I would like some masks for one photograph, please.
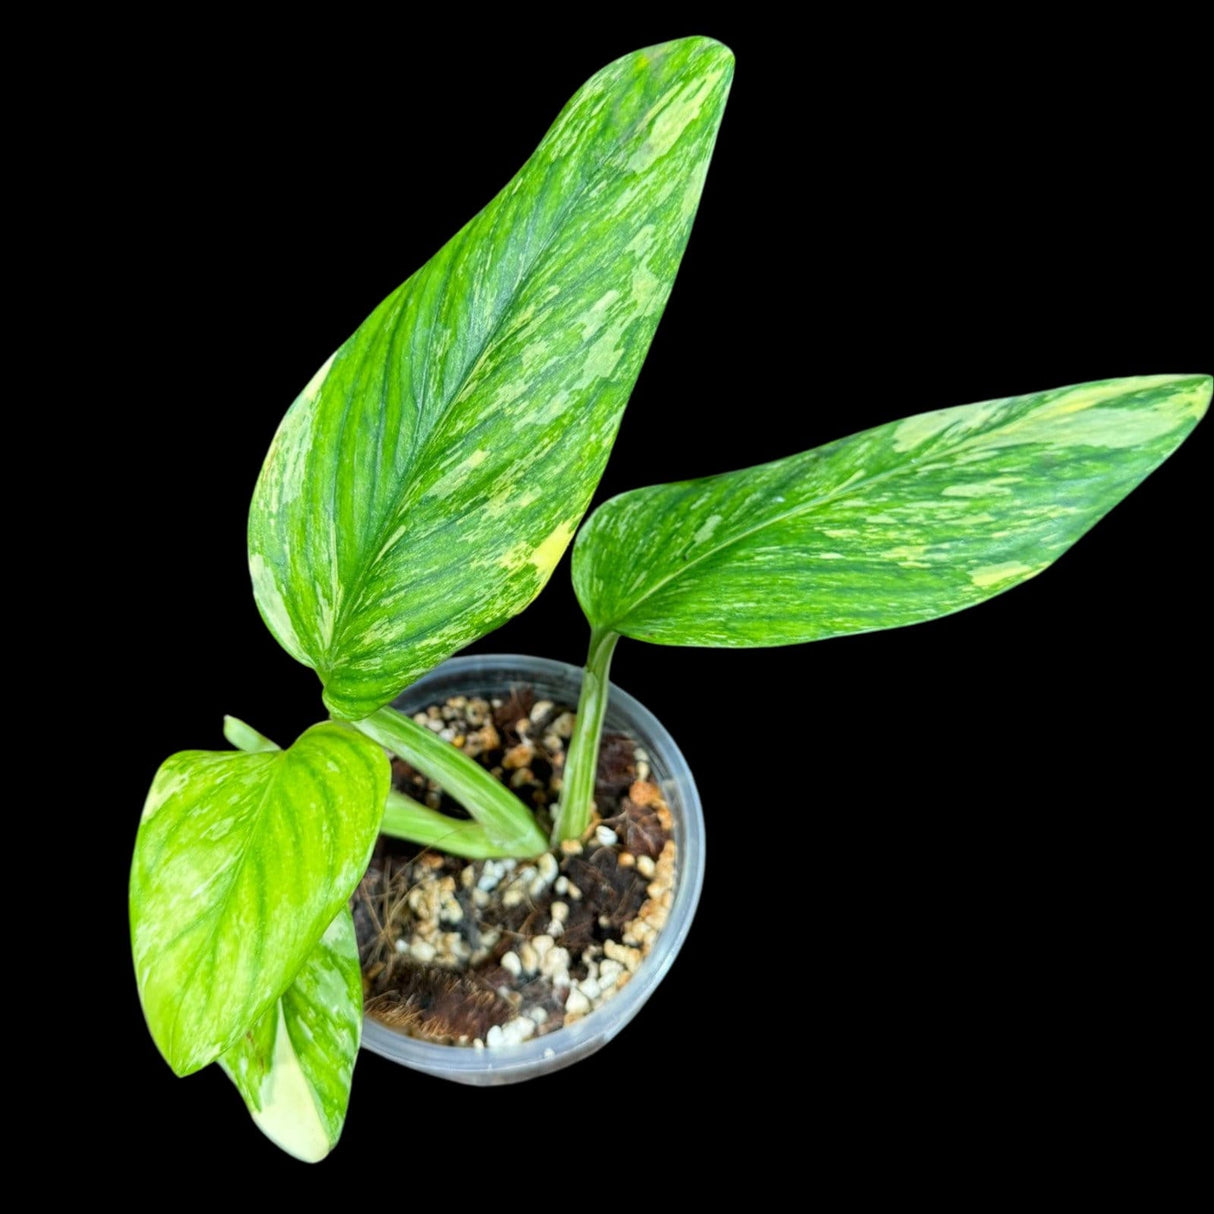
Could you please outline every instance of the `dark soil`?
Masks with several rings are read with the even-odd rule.
[[[675,851],[669,812],[649,774],[648,756],[628,737],[611,733],[603,737],[596,784],[597,815],[583,839],[529,861],[469,861],[382,836],[353,902],[368,1012],[383,1023],[425,1039],[446,1044],[497,1045],[545,1034],[588,1012],[623,986],[649,951],[667,913],[673,891]],[[515,689],[507,700],[457,696],[414,717],[467,752],[517,792],[548,832],[551,806],[558,797],[573,709],[534,698],[528,689]],[[399,759],[393,761],[395,787],[460,821],[468,815],[432,782]]]

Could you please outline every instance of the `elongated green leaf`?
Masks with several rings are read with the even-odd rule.
[[[278,745],[239,719],[227,714],[224,718],[223,734],[226,740],[237,749],[252,753],[271,752],[281,750]]]
[[[576,594],[593,626],[645,640],[699,646],[771,646],[914,623],[957,611],[1008,589],[1045,569],[1174,450],[1204,414],[1212,394],[1209,376],[1152,376],[1092,383],[932,412],[878,427],[787,459],[703,480],[656,486],[619,495],[596,510],[579,535],[572,564]]]
[[[344,1123],[363,1020],[361,975],[353,921],[349,908],[343,906],[282,995],[218,1062],[238,1089],[258,1127],[284,1151],[306,1162],[320,1161],[336,1146]]]
[[[185,1075],[218,1058],[279,998],[360,879],[373,847],[389,784],[389,766],[382,749],[347,725],[330,722],[311,727],[289,750],[261,753],[185,751],[170,757],[157,772],[146,802],[136,842],[130,882],[132,949],[141,1001],[152,1036],[174,1071]]]
[[[459,821],[426,806],[393,789],[389,794],[381,827],[381,833],[465,858],[478,859],[518,856],[513,848],[495,843],[482,825],[474,820]]]
[[[542,588],[577,527],[603,469],[624,408],[670,290],[691,226],[732,74],[730,51],[708,39],[690,38],[636,53],[607,66],[577,93],[519,174],[434,257],[386,300],[316,375],[285,416],[259,478],[250,516],[249,557],[256,598],[265,622],[288,652],[320,673],[331,712],[350,719],[366,716],[439,661],[520,611]]]
[[[430,778],[437,780],[445,791],[462,805],[484,829],[488,839],[508,856],[522,858],[535,856],[547,849],[547,841],[532,812],[519,797],[463,752],[394,708],[386,707],[356,724],[359,729]]]

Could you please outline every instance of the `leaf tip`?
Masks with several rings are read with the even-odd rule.
[[[1193,426],[1202,419],[1208,410],[1214,390],[1214,377],[1209,374],[1179,374],[1170,377],[1172,391],[1185,417],[1190,419]]]
[[[181,1005],[177,1004],[161,1009],[159,1015],[144,1001],[145,1021],[154,1043],[176,1078],[184,1078],[200,1070],[218,1057],[220,1051],[208,1053],[199,1050],[197,1041],[187,1039],[179,1030]],[[140,994],[142,1000],[144,993],[141,988]]]
[[[1200,403],[1200,411],[1198,416],[1204,416],[1214,396],[1214,375],[1206,374],[1198,377],[1198,396]]]
[[[733,50],[722,42],[707,36],[696,36],[690,40],[697,44],[695,50],[717,69],[717,74],[727,86],[732,80],[734,74],[736,59]]]

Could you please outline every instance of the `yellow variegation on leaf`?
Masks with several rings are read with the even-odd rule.
[[[539,592],[574,534],[604,468],[621,416],[670,291],[693,221],[733,72],[732,53],[709,38],[684,38],[623,57],[598,73],[576,94],[517,176],[433,258],[384,301],[315,376],[288,412],[271,447],[255,491],[249,526],[249,559],[257,603],[270,630],[294,657],[318,671],[333,715],[351,719],[367,717],[425,671],[523,609]]]
[[[577,539],[572,575],[580,604],[596,630],[666,644],[706,646],[772,646],[917,623],[969,607],[1033,577],[1053,562],[1177,448],[1207,409],[1211,395],[1210,376],[1160,375],[1102,381],[935,411],[893,422],[772,463],[699,480],[648,487],[618,495],[595,511]],[[635,561],[638,550],[651,555],[643,565]]]
[[[136,841],[130,879],[132,951],[140,997],[151,1034],[175,1073],[188,1075],[228,1051],[285,991],[363,875],[374,844],[389,785],[389,765],[382,749],[348,724],[329,722],[310,727],[289,749],[255,753],[186,751],[172,756],[158,770],[147,799]]]
[[[306,1162],[317,1162],[333,1150],[343,1128],[362,1029],[362,983],[353,921],[349,907],[343,907],[298,971],[288,989],[218,1062],[240,1092],[256,1125],[281,1149]]]

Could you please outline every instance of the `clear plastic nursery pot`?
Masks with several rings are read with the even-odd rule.
[[[650,952],[626,986],[583,1019],[522,1043],[486,1049],[441,1045],[414,1038],[366,1016],[362,1044],[374,1053],[420,1071],[462,1083],[483,1086],[520,1082],[562,1068],[597,1051],[631,1021],[668,971],[688,932],[699,899],[704,871],[704,823],[700,799],[689,767],[671,735],[643,705],[613,684],[610,689],[605,730],[630,735],[649,753],[652,780],[659,784],[672,816],[677,850],[676,886],[669,916]],[[451,659],[410,687],[393,705],[408,714],[455,695],[508,696],[513,686],[530,686],[537,697],[576,706],[581,683],[582,669],[564,663],[520,655],[475,655]]]

